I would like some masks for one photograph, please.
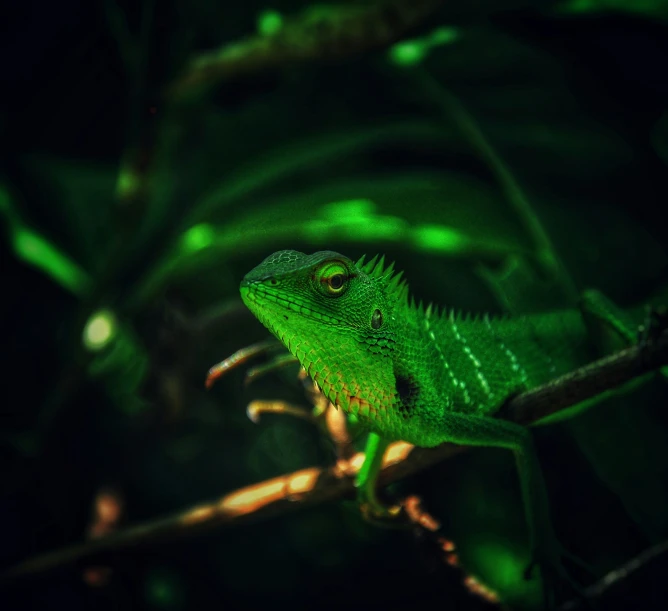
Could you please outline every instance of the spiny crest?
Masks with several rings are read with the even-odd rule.
[[[416,309],[420,314],[430,319],[445,318],[449,319],[452,323],[484,321],[486,318],[489,322],[494,323],[507,317],[507,315],[491,315],[487,313],[482,314],[442,307],[431,302],[425,306],[422,301],[416,302],[413,296],[408,297],[408,286],[406,280],[402,278],[403,271],[394,272],[394,261],[385,267],[385,256],[376,255],[368,261],[364,262],[367,255],[363,255],[356,263],[357,268],[371,277],[384,282],[388,296],[406,304],[412,309]]]
[[[474,322],[478,320],[480,315],[479,314],[438,305],[431,302],[427,305],[424,313],[427,318],[432,319],[437,319],[441,318],[448,319],[451,323],[468,322]]]
[[[364,255],[357,261],[356,266],[370,277],[380,280],[385,284],[387,295],[396,300],[403,301],[408,297],[408,286],[405,280],[402,279],[403,271],[394,272],[394,261],[385,267],[385,257],[383,254],[379,259],[377,254],[365,264],[365,257]]]
[[[510,317],[506,314],[490,314],[486,312],[481,313],[462,310],[452,308],[439,311],[435,307],[430,315],[433,317],[441,317],[446,318],[452,323],[458,324],[462,322],[467,323],[476,323],[495,324]]]
[[[436,304],[429,302],[423,310],[422,302],[420,302],[420,308],[419,312],[429,319],[436,319],[440,317],[443,313],[441,308]]]

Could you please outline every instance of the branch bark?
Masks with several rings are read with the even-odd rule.
[[[27,560],[0,574],[0,585],[6,585],[18,579],[39,574],[66,565],[84,566],[136,548],[152,544],[165,543],[209,530],[226,528],[267,519],[330,501],[354,497],[354,478],[364,459],[363,453],[357,453],[349,460],[340,459],[334,466],[307,468],[234,491],[212,502],[199,505],[181,513],[135,526],[108,536],[41,555]],[[523,424],[530,424],[556,412],[618,387],[638,377],[668,364],[668,330],[664,330],[656,339],[631,347],[599,360],[537,388],[514,397],[502,411],[502,417]],[[466,448],[447,443],[431,449],[417,448],[404,442],[395,442],[387,450],[379,480],[381,486],[402,479],[452,456]]]

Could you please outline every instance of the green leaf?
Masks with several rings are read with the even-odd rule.
[[[4,186],[0,184],[0,212],[7,218],[11,244],[15,255],[24,262],[39,269],[59,284],[77,295],[83,295],[90,288],[90,280],[86,273],[65,253],[40,234],[26,226],[8,191]]]
[[[417,252],[473,261],[483,258],[500,261],[508,254],[527,252],[528,245],[519,225],[505,214],[498,194],[484,184],[455,173],[442,172],[438,175],[426,173],[406,173],[391,177],[372,176],[327,183],[301,192],[295,191],[287,197],[256,200],[253,204],[229,213],[225,224],[199,223],[186,230],[162,262],[144,282],[137,297],[141,302],[165,287],[170,281],[217,267],[222,259],[299,244],[310,244],[312,248],[324,248],[332,244],[345,244],[371,252],[391,246],[412,248]]]

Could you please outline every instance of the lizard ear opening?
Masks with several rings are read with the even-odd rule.
[[[372,314],[371,321],[371,327],[376,330],[382,326],[383,322],[383,317],[381,311],[376,308]]]

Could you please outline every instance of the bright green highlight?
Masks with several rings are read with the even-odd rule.
[[[112,312],[106,310],[102,310],[92,315],[87,322],[84,328],[82,340],[85,347],[89,350],[94,352],[102,349],[113,339],[116,334],[117,326],[115,317]]]
[[[325,243],[333,239],[344,238],[369,241],[380,240],[398,240],[405,234],[408,224],[401,218],[388,215],[380,215],[375,212],[376,206],[374,202],[368,199],[361,198],[329,203],[321,207],[321,217],[304,223],[303,230],[305,237],[311,241]]]
[[[283,27],[283,18],[279,12],[271,10],[265,10],[258,16],[257,25],[257,29],[260,34],[266,36],[270,36],[275,34]]]
[[[201,250],[210,246],[214,243],[216,236],[216,232],[213,226],[209,224],[203,223],[194,226],[187,231],[185,233],[182,237],[181,245],[184,250],[188,252],[193,252]]]
[[[395,64],[402,66],[410,66],[420,63],[426,56],[429,48],[423,43],[415,41],[405,41],[393,45],[390,50],[390,57]]]
[[[476,568],[485,577],[482,581],[491,587],[506,599],[526,599],[527,595],[537,598],[540,594],[536,580],[528,581],[524,579],[524,571],[529,560],[526,556],[504,542],[489,541],[474,543],[467,554]]]
[[[413,232],[414,240],[417,246],[427,251],[448,252],[455,252],[461,250],[471,242],[466,235],[454,228],[442,225],[430,224],[426,224],[415,228]]]
[[[368,199],[352,199],[327,204],[322,207],[322,215],[327,218],[333,221],[350,220],[357,221],[368,220],[375,216],[375,210],[376,206],[374,202]]]
[[[459,33],[456,28],[444,26],[435,30],[427,36],[397,43],[391,47],[389,52],[391,61],[400,66],[412,66],[420,63],[425,59],[433,47],[451,44],[459,38]]]
[[[61,285],[67,288],[74,294],[81,295],[88,287],[89,279],[79,266],[54,246],[36,233],[26,228],[20,228],[13,234],[13,244],[14,250],[18,257],[30,264],[40,269]]]
[[[14,253],[20,259],[44,272],[62,286],[66,288],[76,295],[82,295],[88,288],[90,280],[87,275],[74,261],[37,233],[27,228],[23,223],[18,213],[15,209],[9,192],[4,186],[0,184],[0,211],[7,218],[10,234],[10,238]]]

